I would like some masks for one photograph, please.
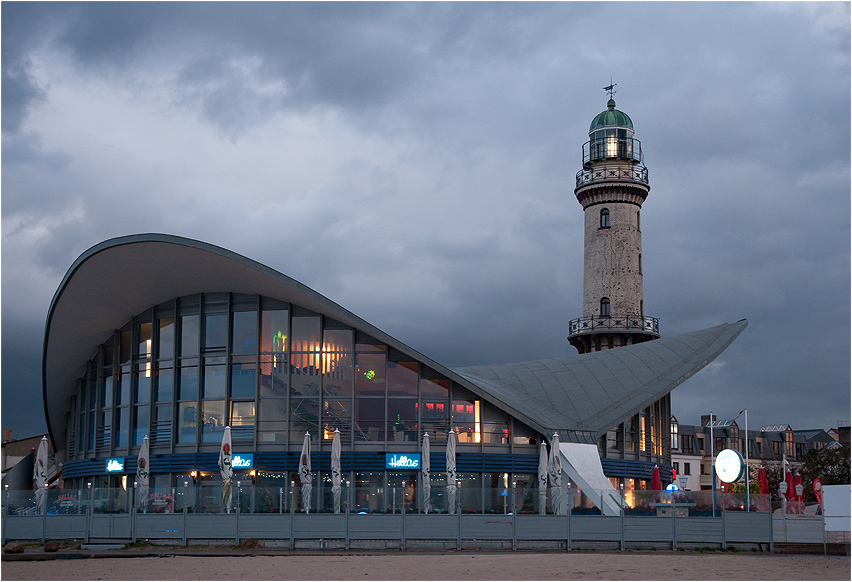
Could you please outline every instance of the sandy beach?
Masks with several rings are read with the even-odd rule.
[[[133,558],[103,558],[39,561],[3,561],[2,580],[513,580],[850,580],[850,557],[757,554],[678,552],[582,552],[566,553],[487,552],[439,553],[404,552],[399,553],[304,555],[191,556],[170,555]]]

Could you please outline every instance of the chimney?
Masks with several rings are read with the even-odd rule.
[[[7,442],[12,440],[12,430],[11,428],[7,428],[3,430],[3,442]]]

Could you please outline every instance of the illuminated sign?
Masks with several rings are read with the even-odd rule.
[[[111,459],[107,459],[106,466],[106,472],[111,473],[120,472],[124,472],[124,458],[113,458]]]
[[[743,457],[739,452],[732,449],[725,449],[720,451],[715,460],[715,470],[716,474],[721,481],[727,483],[732,483],[737,481],[743,477],[745,468]]]
[[[232,461],[231,466],[235,469],[249,469],[253,468],[253,454],[238,454],[234,453],[232,457]]]
[[[420,465],[421,457],[420,453],[408,453],[396,454],[386,453],[386,469],[420,469]]]

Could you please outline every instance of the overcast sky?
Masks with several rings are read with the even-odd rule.
[[[566,340],[568,320],[582,315],[583,212],[572,192],[591,118],[606,108],[605,84],[617,83],[616,103],[632,118],[649,170],[651,192],[642,209],[645,313],[659,318],[663,337],[748,318],[749,326],[721,357],[672,393],[673,411],[683,424],[698,424],[702,412],[729,419],[747,406],[750,429],[769,424],[829,428],[850,419],[850,5],[846,3],[317,3],[2,3],[2,426],[19,438],[45,431],[41,381],[42,342],[47,308],[65,272],[82,251],[108,238],[155,231],[199,239],[250,257],[302,282],[407,344],[449,367],[520,361],[576,354]]]

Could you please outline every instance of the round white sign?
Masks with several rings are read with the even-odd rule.
[[[726,483],[732,483],[737,481],[743,477],[745,468],[743,457],[739,452],[731,449],[724,449],[717,454],[715,461],[715,470],[716,474],[720,480]]]

